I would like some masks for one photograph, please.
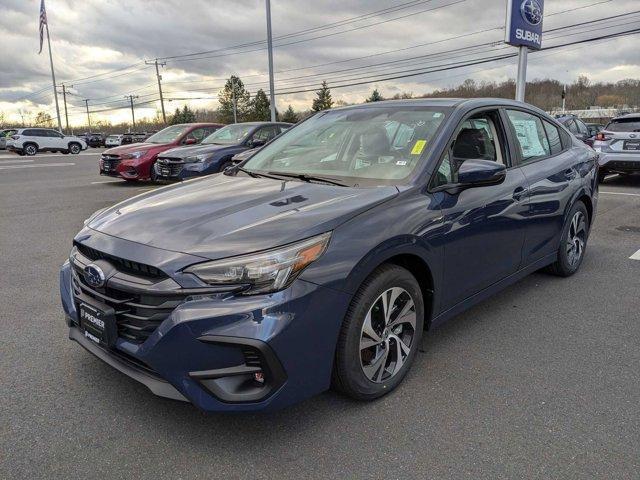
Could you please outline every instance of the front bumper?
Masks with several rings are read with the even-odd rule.
[[[199,176],[206,175],[203,163],[187,163],[181,160],[165,158],[159,158],[154,165],[155,173],[158,179],[165,181],[179,181]]]
[[[69,327],[69,336],[92,353],[122,372],[146,385],[152,392],[165,397],[189,401],[202,410],[210,412],[272,410],[281,408],[321,392],[329,388],[335,347],[341,323],[350,300],[349,295],[297,279],[287,290],[268,295],[219,297],[198,299],[181,303],[143,343],[137,344],[119,337],[113,349],[100,346],[87,339],[79,328],[78,313],[71,282],[71,267],[65,262],[60,273],[60,286],[62,302]],[[262,384],[254,374],[258,372],[262,373]]]

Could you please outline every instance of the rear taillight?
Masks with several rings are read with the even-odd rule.
[[[595,135],[595,140],[602,141],[607,141],[611,139],[611,137],[607,137],[604,133],[599,133]]]

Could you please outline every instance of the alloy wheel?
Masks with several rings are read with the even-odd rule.
[[[566,249],[568,262],[571,267],[575,267],[579,262],[583,255],[585,246],[586,232],[586,223],[584,213],[578,210],[574,215],[571,221],[567,237]]]
[[[399,287],[392,287],[383,292],[373,303],[367,313],[361,330],[360,347],[360,360],[362,369],[366,377],[372,382],[381,383],[390,379],[399,373],[411,351],[416,329],[416,310],[414,301],[410,294],[404,289]]]

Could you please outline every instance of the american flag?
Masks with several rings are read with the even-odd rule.
[[[45,5],[44,0],[41,0],[40,14],[39,19],[40,44],[40,49],[38,53],[40,54],[42,50],[44,35],[45,26],[47,25],[47,19]]]

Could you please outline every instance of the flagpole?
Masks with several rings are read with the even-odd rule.
[[[60,133],[62,133],[62,126],[59,105],[58,100],[56,83],[55,76],[52,54],[48,24],[48,20],[46,24],[45,24],[47,36],[47,40],[49,52],[51,71],[53,87],[57,118],[58,128]]]

